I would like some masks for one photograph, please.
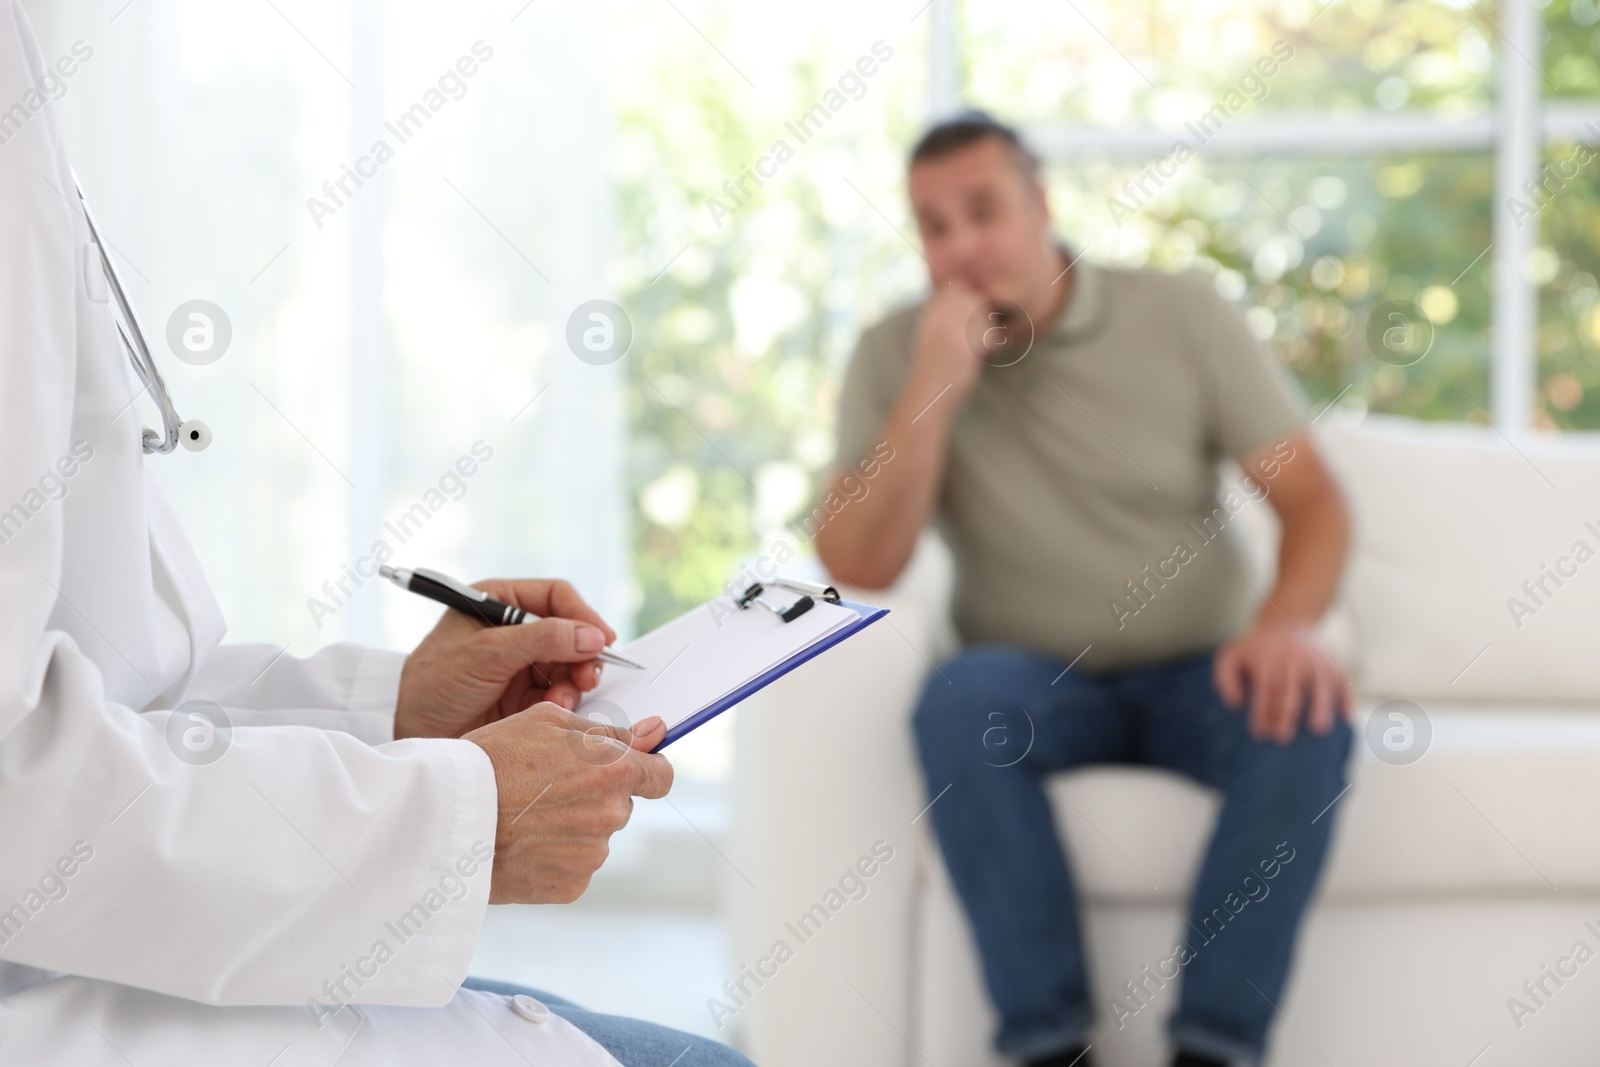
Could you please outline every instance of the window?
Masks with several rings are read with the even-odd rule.
[[[1209,272],[1219,293],[1238,304],[1253,334],[1271,344],[1297,375],[1313,404],[1359,401],[1372,408],[1429,418],[1470,419],[1487,407],[1488,275],[1479,255],[1488,243],[1493,161],[1483,152],[1424,153],[1189,160],[1170,183],[1136,209],[1139,187],[1123,188],[1154,169],[1113,159],[1053,167],[1053,201],[1063,229],[1084,255],[1132,266]],[[1413,305],[1424,310],[1433,329],[1375,350],[1368,338],[1370,316],[1361,311],[1386,302]],[[1373,328],[1414,329],[1406,318]]]
[[[1051,161],[1062,228],[1087,254],[1121,264],[1200,268],[1240,305],[1258,335],[1272,340],[1313,398],[1427,418],[1493,422],[1511,436],[1536,428],[1600,429],[1600,312],[1593,312],[1600,269],[1600,228],[1591,147],[1600,143],[1600,11],[1592,0],[1505,0],[1498,7],[1464,0],[1370,4],[1290,0],[1034,4],[953,4],[946,82],[936,99],[963,98],[1023,120]],[[1384,349],[1385,328],[1398,306],[1428,343],[1423,356]],[[1139,179],[1170,158],[1179,139],[1198,151],[1173,176]]]
[[[1600,166],[1589,153],[1600,141],[1600,9],[1590,0],[1554,0],[1543,11],[1545,34],[1542,76],[1535,85],[1548,99],[1541,194],[1522,203],[1536,211],[1543,238],[1530,267],[1532,279],[1539,287],[1539,307],[1536,337],[1539,425],[1591,430],[1600,427],[1600,312],[1596,278],[1600,268]]]
[[[603,77],[595,55],[562,43],[593,38],[601,18],[588,10],[509,14],[351,3],[224,6],[196,2],[108,7],[39,2],[30,10],[49,59],[81,42],[92,51],[58,103],[70,155],[111,241],[153,344],[161,342],[172,309],[194,297],[218,303],[233,323],[232,347],[210,366],[192,367],[156,353],[181,413],[209,421],[217,436],[209,452],[156,458],[151,465],[178,505],[230,619],[230,640],[274,641],[301,655],[339,638],[408,648],[439,611],[372,578],[373,546],[386,543],[400,566],[430,566],[463,575],[554,573],[572,578],[604,612],[629,617],[619,369],[586,367],[565,354],[563,329],[574,304],[605,293],[616,238],[607,192]],[[560,166],[548,165],[551,144],[567,144]],[[586,442],[581,466],[567,460],[575,441]]]
[[[928,13],[864,20],[850,3],[830,0],[811,7],[805,21],[771,5],[707,3],[683,7],[683,16],[660,2],[637,4],[631,46],[609,88],[618,121],[614,169],[622,244],[639,250],[638,265],[628,272],[624,300],[647,342],[627,361],[629,478],[639,627],[648,629],[721,592],[745,558],[806,553],[810,539],[800,522],[830,461],[837,380],[861,330],[924,287],[926,267],[908,244],[902,184],[903,152],[926,116]],[[697,38],[688,19],[724,48],[726,58]]]

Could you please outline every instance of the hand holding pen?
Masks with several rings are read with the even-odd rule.
[[[396,709],[395,736],[457,737],[546,699],[570,710],[576,707],[582,693],[599,685],[603,659],[631,666],[634,662],[606,648],[616,634],[567,582],[544,580],[501,580],[483,583],[482,591],[427,572],[410,572],[384,567],[381,574],[402,587],[452,607],[405,662]]]
[[[409,570],[382,565],[379,569],[380,576],[403,588],[473,617],[491,626],[506,626],[538,621],[540,617],[531,611],[492,598],[488,593],[431,570],[421,568]],[[643,665],[608,647],[601,647],[597,659],[635,669],[644,669]],[[614,633],[606,626],[608,641],[614,639]]]

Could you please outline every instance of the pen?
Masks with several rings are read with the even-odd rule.
[[[523,609],[497,601],[484,592],[466,585],[437,572],[421,568],[406,569],[380,565],[379,575],[402,588],[442,604],[449,608],[476,618],[491,626],[516,625],[539,618]],[[600,651],[596,657],[605,662],[640,670],[645,670],[644,665],[608,647]]]

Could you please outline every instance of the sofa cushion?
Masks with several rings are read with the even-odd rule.
[[[1323,886],[1324,898],[1337,902],[1404,897],[1554,894],[1600,890],[1600,850],[1586,845],[1600,839],[1600,705],[1577,707],[1437,705],[1425,709],[1432,736],[1420,760],[1403,766],[1378,760],[1359,729],[1349,790],[1325,818],[1337,818],[1334,850]],[[1172,903],[1186,900],[1219,804],[1214,793],[1171,773],[1145,769],[1098,768],[1061,775],[1052,782],[1052,799],[1082,893],[1089,902]],[[1368,704],[1356,719],[1362,725],[1375,708]]]
[[[1332,414],[1318,423],[1317,436],[1351,501],[1356,523],[1355,548],[1344,588],[1361,644],[1359,681],[1369,693],[1452,700],[1589,701],[1600,699],[1600,657],[1593,654],[1595,623],[1600,617],[1600,448],[1583,438],[1551,436],[1513,445],[1493,428],[1370,416],[1355,424]]]

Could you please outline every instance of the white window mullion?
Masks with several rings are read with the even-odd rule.
[[[1525,197],[1525,183],[1538,181],[1544,138],[1540,119],[1541,9],[1533,0],[1504,0],[1501,12],[1502,49],[1499,55],[1494,207],[1492,217],[1493,265],[1490,360],[1490,401],[1494,423],[1513,439],[1525,433],[1530,425],[1537,380],[1537,328],[1538,290],[1526,267],[1540,237],[1536,218],[1515,218],[1508,205],[1512,197]]]
[[[350,481],[345,559],[354,561],[366,555],[381,531],[388,494],[389,413],[391,364],[384,297],[385,283],[383,240],[389,204],[389,175],[382,167],[361,197],[353,198],[349,206],[347,414],[350,438],[343,471]],[[349,7],[350,68],[355,85],[349,92],[350,158],[354,159],[372,143],[373,131],[381,127],[385,110],[384,6],[380,0],[351,0]],[[345,637],[368,644],[381,644],[383,598],[370,594],[352,599],[345,610]]]
[[[1542,125],[1545,138],[1579,141],[1592,145],[1600,142],[1600,106],[1590,102],[1565,102],[1544,104]]]
[[[956,5],[958,0],[931,0],[929,8],[929,117],[935,121],[953,114],[961,105],[960,47]]]
[[[1396,152],[1484,150],[1492,144],[1494,119],[1487,115],[1445,123],[1422,109],[1396,113],[1368,111],[1349,118],[1335,118],[1323,113],[1294,111],[1273,113],[1230,122],[1211,135],[1199,151],[1206,157],[1366,154]],[[1072,159],[1087,151],[1101,151],[1113,156],[1159,158],[1169,154],[1180,139],[1193,148],[1197,138],[1192,130],[1171,130],[1151,126],[1099,127],[1065,124],[1034,125],[1026,131],[1031,143],[1049,159]]]

